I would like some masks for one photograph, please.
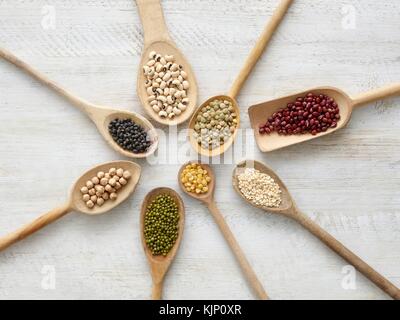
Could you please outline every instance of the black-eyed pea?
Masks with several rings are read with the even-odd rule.
[[[180,76],[181,75],[183,79],[187,79],[187,73],[185,71],[181,70],[180,72]]]
[[[86,202],[86,206],[89,208],[93,208],[94,206],[94,202],[93,202],[90,200]]]
[[[105,200],[102,198],[98,198],[96,202],[98,206],[102,206],[104,204]]]
[[[152,108],[154,112],[159,113],[160,111],[160,107],[157,105],[153,105]]]
[[[166,62],[173,62],[174,60],[174,56],[172,55],[165,55],[164,58]]]
[[[82,199],[84,199],[82,200],[86,202],[90,200],[90,195],[88,194],[84,194]]]
[[[88,187],[84,186],[86,187],[82,187],[80,191],[81,191],[82,194],[87,194],[89,190]]]
[[[151,51],[149,54],[149,59],[155,59],[156,55],[157,55],[156,51]]]
[[[173,113],[176,115],[180,115],[182,111],[177,107],[174,107],[173,109]]]
[[[111,201],[112,200],[116,200],[117,198],[117,194],[115,193],[111,193],[110,196]]]
[[[186,81],[183,81],[182,86],[183,84],[183,88],[186,90],[189,89],[190,85],[188,81],[184,80]]]
[[[166,112],[163,110],[162,110],[157,114],[162,118],[166,118],[168,116],[167,112]]]

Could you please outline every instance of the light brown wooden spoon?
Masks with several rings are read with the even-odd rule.
[[[196,161],[191,161],[182,166],[178,174],[178,179],[181,189],[189,196],[202,202],[206,205],[213,217],[219,228],[229,245],[250,285],[261,300],[265,300],[269,299],[266,292],[250,264],[236,239],[218,208],[214,200],[215,180],[215,176],[210,166],[205,164],[201,163],[202,167],[207,170],[211,180],[210,184],[208,185],[209,191],[204,194],[197,194],[188,192],[182,184],[181,179],[182,170],[189,164],[194,163],[200,163]]]
[[[144,46],[141,60],[138,71],[137,88],[137,92],[143,106],[147,113],[155,121],[163,125],[178,125],[188,120],[194,111],[197,104],[197,99],[198,91],[196,79],[191,66],[182,53],[171,38],[168,31],[164,18],[160,0],[136,0],[144,32]],[[190,86],[187,93],[189,100],[186,110],[181,114],[173,119],[164,119],[158,116],[149,104],[145,84],[146,79],[142,71],[144,66],[148,61],[149,53],[153,51],[163,55],[173,55],[177,63],[183,66],[183,70],[187,73]]]
[[[233,179],[232,177],[233,186],[237,193],[246,201],[252,205],[263,210],[270,212],[284,215],[295,220],[317,237],[325,244],[344,259],[354,266],[355,268],[379,287],[394,299],[400,299],[400,291],[397,287],[371,267],[332,236],[299,210],[285,185],[279,177],[271,168],[259,162],[251,160],[240,162],[233,171]],[[255,205],[244,197],[238,186],[238,176],[245,168],[254,168],[257,170],[270,176],[279,184],[282,191],[282,203],[279,208],[272,208]]]
[[[236,98],[244,84],[266,47],[290,6],[293,0],[281,0],[279,5],[275,12],[263,31],[260,37],[253,48],[245,63],[227,95],[219,95],[212,97],[203,103],[195,112],[191,118],[189,124],[189,139],[192,146],[198,153],[204,156],[211,157],[217,156],[222,154],[227,150],[228,150],[233,143],[240,127],[240,110]],[[194,136],[194,127],[196,123],[197,117],[202,108],[208,105],[212,101],[217,99],[230,101],[234,108],[238,121],[236,129],[229,139],[218,147],[213,149],[208,149],[204,148],[199,144]]]
[[[353,99],[341,90],[333,87],[320,87],[311,89],[263,103],[251,106],[248,110],[251,125],[254,131],[256,143],[262,152],[268,152],[279,149],[313,139],[332,133],[344,127],[349,121],[355,107],[361,106],[365,104],[391,96],[400,94],[400,83],[396,83],[376,90],[361,94]],[[275,132],[268,135],[263,135],[259,133],[259,126],[264,123],[274,113],[280,109],[286,107],[288,103],[292,102],[298,97],[302,97],[310,92],[317,94],[324,94],[334,98],[339,107],[341,118],[338,123],[336,128],[332,128],[315,136],[311,134],[295,135],[289,135],[287,136],[279,135]]]
[[[94,122],[100,133],[106,141],[114,150],[127,157],[134,158],[144,158],[149,156],[154,153],[158,146],[158,135],[154,127],[147,119],[136,113],[116,109],[95,105],[72,94],[24,62],[8,51],[0,48],[0,56],[9,62],[13,64],[31,76],[50,88],[69,101],[89,117]],[[121,119],[130,119],[144,128],[147,132],[149,138],[152,143],[149,149],[144,153],[138,153],[136,154],[125,150],[118,145],[113,139],[108,130],[108,126],[111,121],[118,118]]]
[[[183,202],[177,192],[169,188],[162,187],[154,189],[148,193],[142,203],[140,220],[141,230],[141,237],[144,251],[150,266],[153,283],[152,296],[153,300],[162,300],[162,289],[165,276],[169,268],[177,253],[183,235],[185,216],[185,210]],[[144,220],[148,205],[160,194],[167,194],[173,198],[177,204],[180,217],[179,224],[179,234],[174,246],[166,256],[158,255],[156,256],[152,254],[146,243],[144,236]]]
[[[129,197],[133,193],[140,178],[141,172],[141,167],[136,163],[128,161],[113,161],[96,166],[84,173],[75,183],[72,188],[68,201],[64,204],[41,216],[32,222],[13,232],[4,237],[0,238],[0,252],[11,245],[25,238],[53,222],[70,212],[75,211],[90,215],[97,215],[105,213],[111,210],[119,205]],[[96,205],[96,206],[90,210],[82,199],[82,194],[80,190],[86,183],[86,181],[97,175],[99,171],[107,172],[111,167],[118,168],[122,168],[131,172],[132,176],[128,179],[128,183],[120,189],[118,191],[118,196],[116,200],[108,200],[100,207]]]

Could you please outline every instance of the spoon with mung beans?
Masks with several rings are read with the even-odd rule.
[[[144,46],[138,71],[137,86],[137,92],[143,106],[148,115],[155,121],[163,125],[173,126],[178,125],[188,120],[191,116],[196,108],[198,91],[196,79],[190,64],[171,38],[165,22],[161,5],[160,0],[136,0],[136,2],[143,27],[144,35]],[[144,67],[152,69],[151,77],[146,78],[143,71]],[[163,63],[158,63],[166,57],[174,58],[173,62],[164,61]],[[160,105],[153,108],[152,102],[156,102],[157,98]],[[153,94],[147,93],[149,89],[153,89]],[[183,98],[177,91],[185,93]],[[174,80],[171,75],[178,73]],[[169,103],[165,104],[167,99],[172,99]],[[168,108],[176,110],[176,112],[171,112]],[[160,69],[155,69],[156,63]]]
[[[13,64],[31,76],[50,88],[69,101],[89,117],[95,124],[98,130],[105,140],[114,150],[127,157],[134,158],[146,158],[155,152],[158,146],[158,135],[153,125],[144,117],[136,113],[92,104],[76,96],[64,89],[54,82],[5,49],[0,48],[0,56],[9,62]],[[115,122],[119,120],[130,122],[131,136],[125,136],[124,142],[112,132],[115,126]],[[138,132],[147,137],[140,137],[140,142],[135,136]],[[122,130],[126,130],[126,123],[118,125],[123,126]]]
[[[236,138],[240,124],[240,110],[236,98],[240,91],[273,35],[293,1],[294,0],[281,0],[279,5],[272,16],[252,50],[240,72],[227,95],[218,95],[210,98],[203,103],[195,112],[191,118],[189,124],[189,137],[192,147],[200,154],[204,156],[211,157],[220,155],[230,148]],[[220,116],[217,114],[216,118],[211,120],[206,109],[216,104],[218,109],[231,109],[232,118],[225,119],[226,115]],[[215,122],[215,126],[211,126],[210,122]],[[206,112],[208,116],[202,117]],[[221,120],[226,122],[221,124]],[[222,130],[219,126],[223,126]],[[225,124],[228,120],[228,125]]]
[[[305,228],[319,239],[326,245],[356,268],[360,272],[379,287],[390,296],[395,299],[400,299],[400,291],[397,287],[371,267],[359,257],[348,249],[346,247],[299,210],[285,185],[276,173],[269,167],[257,161],[252,160],[249,160],[238,163],[233,172],[232,179],[233,187],[238,194],[247,202],[256,207],[269,212],[283,215],[292,219],[299,223]],[[268,207],[256,204],[247,198],[242,192],[239,186],[239,175],[243,174],[246,168],[252,168],[271,177],[280,187],[281,193],[281,201],[279,207]]]
[[[196,161],[190,161],[181,167],[178,174],[179,185],[184,192],[191,197],[204,203],[209,210],[231,249],[251,287],[260,299],[265,300],[269,299],[267,294],[261,283],[236,239],[218,208],[214,199],[215,183],[215,176],[210,166]],[[182,174],[187,166],[192,164],[199,164],[207,173],[211,179],[210,180],[207,186],[208,190],[204,193],[190,192],[182,181]]]
[[[143,244],[144,251],[149,264],[153,283],[152,294],[152,300],[161,300],[164,280],[165,276],[169,269],[177,253],[183,235],[185,216],[185,211],[184,204],[179,194],[172,189],[164,187],[154,189],[148,193],[142,203],[140,219],[142,246]],[[153,252],[149,245],[147,244],[145,235],[146,225],[146,215],[151,204],[156,200],[158,196],[166,196],[164,195],[170,196],[178,208],[179,219],[178,224],[178,229],[176,237],[172,240],[174,241],[172,248],[169,248],[169,252]],[[163,213],[157,213],[158,215]]]
[[[400,95],[400,83],[395,83],[390,85],[364,93],[352,98],[342,90],[332,87],[318,87],[294,94],[251,106],[248,110],[251,125],[254,131],[255,139],[258,146],[262,152],[269,152],[327,135],[336,131],[346,126],[349,122],[354,109],[363,105],[392,96]],[[279,119],[274,119],[274,115],[281,113],[282,107],[292,108],[287,111],[287,117],[280,120],[286,120],[285,126],[279,125],[280,132],[269,132],[270,128],[263,127],[268,118],[271,122],[269,125],[279,123]],[[317,128],[314,130],[308,129],[309,133],[297,134],[295,130],[299,131],[301,126],[301,129],[310,128]],[[297,120],[297,124],[291,124],[289,121]],[[313,121],[320,124],[313,126]],[[264,130],[268,130],[268,134],[265,134]],[[308,102],[317,98],[317,101]],[[314,103],[313,108],[309,104]]]
[[[71,190],[70,196],[66,203],[41,216],[32,222],[15,231],[4,237],[0,238],[0,252],[13,244],[25,238],[67,214],[74,211],[94,216],[108,212],[118,206],[130,196],[134,191],[140,178],[141,172],[141,167],[136,163],[129,161],[112,161],[94,167],[86,172],[76,181]],[[121,188],[117,191],[118,195],[115,199],[110,198],[108,201],[102,201],[99,206],[88,206],[82,196],[83,190],[88,182],[100,172],[108,172],[113,168],[120,168],[125,171],[129,172],[129,177]]]

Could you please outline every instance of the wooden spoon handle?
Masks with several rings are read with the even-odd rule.
[[[397,287],[371,267],[337,240],[308,217],[296,209],[296,213],[291,216],[329,247],[356,268],[360,272],[374,283],[390,296],[396,300],[400,299],[400,291]]]
[[[261,283],[258,279],[255,273],[238,243],[222,215],[214,202],[213,201],[208,204],[208,207],[221,231],[236,257],[247,279],[250,283],[252,287],[259,297],[260,299],[265,300],[269,299],[268,296]]]
[[[240,72],[233,84],[228,95],[234,99],[237,96],[252,70],[256,64],[267,45],[271,39],[275,31],[279,25],[288,9],[293,1],[294,0],[282,0],[269,22],[264,29],[262,34],[258,40],[255,46],[252,50]]]
[[[10,52],[5,49],[0,48],[0,56],[4,59],[13,64],[43,84],[47,86],[65,98],[84,112],[88,113],[92,105],[88,102],[74,95],[67,91],[38,71],[33,68],[23,61],[21,60]]]
[[[400,83],[396,83],[377,89],[361,94],[353,99],[353,105],[355,106],[359,106],[372,102],[386,98],[392,96],[399,95],[400,93]]]
[[[49,212],[41,216],[32,222],[17,230],[4,237],[0,238],[0,251],[1,251],[7,248],[11,245],[27,237],[56,220],[60,218],[66,214],[71,211],[70,205],[68,204],[63,205],[63,206],[56,208]]]
[[[144,33],[144,41],[146,46],[158,40],[169,40],[169,35],[164,18],[164,17],[160,0],[135,0],[138,7],[140,17],[142,22]]]
[[[152,295],[152,299],[155,300],[161,300],[162,298],[163,282],[153,282]]]

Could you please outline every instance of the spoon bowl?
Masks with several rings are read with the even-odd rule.
[[[189,139],[192,146],[198,153],[204,156],[211,157],[219,156],[229,149],[233,144],[240,127],[240,109],[236,101],[236,98],[266,47],[270,41],[273,35],[293,1],[294,0],[281,0],[278,6],[270,20],[265,27],[262,33],[246,60],[244,65],[240,71],[227,95],[221,95],[212,97],[205,102],[196,110],[189,123]],[[197,116],[202,108],[215,99],[222,99],[231,101],[237,116],[238,122],[234,132],[228,140],[221,145],[213,149],[205,148],[200,144],[198,142],[194,136],[194,127]]]
[[[179,194],[172,189],[164,187],[154,189],[148,193],[142,203],[140,219],[140,225],[142,244],[147,259],[150,266],[153,283],[153,294],[152,292],[153,299],[161,300],[162,294],[162,287],[165,276],[169,268],[177,253],[182,239],[185,219],[185,210],[183,202]],[[157,196],[162,194],[166,194],[172,197],[178,205],[178,211],[180,216],[179,223],[179,231],[178,237],[173,247],[166,256],[160,255],[153,255],[146,243],[144,236],[144,224],[146,211],[149,205]]]
[[[5,236],[0,239],[0,252],[13,244],[25,238],[74,210],[89,215],[97,215],[108,212],[119,205],[129,197],[134,191],[140,178],[141,172],[141,168],[138,164],[128,161],[113,161],[96,166],[84,173],[75,183],[72,188],[68,201],[62,205],[44,214],[32,222]],[[102,206],[96,206],[90,210],[84,203],[80,189],[85,186],[86,182],[95,176],[100,171],[106,172],[112,167],[117,168],[122,168],[130,171],[131,177],[127,180],[127,184],[118,190],[118,196],[116,200],[106,200]]]
[[[269,167],[259,162],[252,160],[247,160],[239,163],[234,169],[232,177],[232,183],[235,190],[246,202],[265,211],[284,215],[296,221],[320,240],[327,246],[356,268],[359,271],[389,295],[395,299],[400,299],[400,291],[397,287],[371,267],[359,257],[348,249],[340,242],[323,229],[311,219],[300,211],[297,207],[286,186],[276,173]],[[278,183],[282,192],[282,204],[277,208],[272,208],[255,205],[242,194],[238,186],[238,175],[246,168],[253,168],[263,173],[267,174]]]
[[[141,167],[136,163],[129,161],[112,161],[93,167],[82,175],[75,183],[72,188],[70,197],[71,209],[90,215],[96,215],[108,212],[118,206],[128,198],[134,191],[137,185],[141,175]],[[85,184],[89,180],[96,175],[99,171],[108,172],[111,167],[120,168],[130,171],[131,177],[127,180],[127,184],[118,190],[118,195],[117,199],[113,201],[111,200],[106,201],[101,207],[97,206],[93,208],[88,208],[82,200],[82,194],[80,190]]]
[[[147,113],[152,119],[160,124],[170,126],[176,126],[188,120],[196,108],[197,102],[198,89],[196,80],[194,73],[190,64],[171,38],[165,23],[164,17],[160,0],[136,0],[144,31],[144,46],[137,79],[137,92],[142,105]],[[149,61],[149,54],[153,51],[163,55],[173,55],[177,63],[183,66],[183,69],[187,74],[190,87],[187,92],[187,96],[189,100],[186,110],[179,115],[172,119],[166,118],[162,118],[153,110],[148,101],[148,97],[145,85],[146,79],[142,71],[143,66]]]
[[[0,56],[9,62],[13,64],[31,76],[50,88],[69,101],[89,117],[94,122],[100,133],[106,141],[114,150],[127,157],[132,158],[144,158],[149,156],[155,152],[158,147],[158,135],[153,125],[146,119],[137,113],[125,111],[107,107],[98,106],[76,96],[64,89],[30,66],[6,50],[0,48]],[[134,153],[123,149],[114,141],[109,132],[108,127],[109,123],[116,118],[130,119],[136,123],[142,126],[147,133],[149,139],[152,143],[147,151],[142,153]]]
[[[355,98],[352,98],[343,91],[333,87],[319,87],[300,92],[270,101],[251,106],[248,111],[252,129],[253,127],[256,143],[262,152],[268,152],[324,136],[334,132],[346,126],[350,119],[353,111],[355,107],[374,101],[398,94],[400,93],[400,84],[394,84],[389,86],[362,94]],[[286,107],[288,103],[295,101],[297,97],[303,97],[310,92],[317,94],[324,94],[334,99],[338,105],[341,118],[338,122],[336,128],[329,128],[326,132],[322,132],[316,135],[309,134],[295,135],[279,135],[275,132],[268,134],[259,134],[259,126],[267,121],[266,120],[279,110]]]

